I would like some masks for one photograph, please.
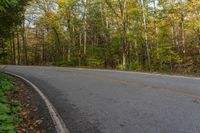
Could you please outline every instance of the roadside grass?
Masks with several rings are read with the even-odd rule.
[[[16,88],[14,84],[11,80],[9,76],[2,73],[0,73],[0,133],[15,133],[16,131],[16,130],[15,126],[21,122],[23,120],[17,114],[19,113],[21,109],[21,105],[19,101],[15,100],[8,100],[8,97],[7,97],[11,92],[16,91]]]

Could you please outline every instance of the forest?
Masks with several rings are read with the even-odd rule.
[[[200,0],[0,0],[0,64],[27,65],[47,65],[78,67],[101,68],[140,71],[183,73],[181,74],[193,73],[195,74],[200,73]]]

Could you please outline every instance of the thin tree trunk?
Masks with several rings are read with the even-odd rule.
[[[13,57],[13,45],[12,40],[13,42],[12,38],[12,34],[9,39],[9,46],[11,47],[9,47],[11,54],[11,62],[10,60],[11,64],[14,64]]]
[[[180,49],[178,37],[178,33],[177,29],[178,31],[177,26],[174,27],[175,37],[175,43],[178,50],[180,53]]]
[[[157,13],[156,4],[156,0],[154,0],[154,19],[155,33],[156,46],[157,52],[157,60],[161,59],[160,58],[160,56],[158,52],[159,47],[158,38],[158,28],[156,20],[157,18]]]
[[[21,33],[23,45],[23,54],[24,64],[27,65],[28,65],[28,61],[27,50],[27,41],[26,36],[25,25],[23,22],[22,27],[22,32]]]
[[[44,36],[44,32],[43,34],[42,37],[43,35],[42,40],[42,64],[46,64],[46,54],[45,51],[46,53],[45,49],[45,45]]]
[[[6,55],[5,50],[4,41],[5,40],[1,39],[2,52],[3,60],[3,64],[6,64]]]
[[[141,0],[142,12],[143,19],[144,33],[145,43],[146,47],[147,59],[148,69],[150,70],[151,61],[150,58],[150,53],[148,41],[147,27],[146,22],[145,9],[144,5],[144,1],[142,0]]]
[[[68,24],[68,28],[69,40],[70,40],[68,44],[68,48],[67,57],[67,61],[70,62],[71,58],[71,46],[73,42],[73,34],[72,36],[73,32],[72,34],[73,30],[72,32],[71,18],[71,12],[69,12],[68,15],[68,22],[67,20]]]
[[[81,64],[81,52],[82,40],[82,35],[80,31],[79,38],[79,52],[78,50],[79,54],[78,52],[79,56],[78,54],[79,60],[79,68]]]
[[[126,17],[125,8],[126,10],[126,0],[122,0],[124,1],[118,1],[120,6],[120,10],[122,19],[122,26],[121,41],[123,49],[122,54],[123,58],[122,56],[122,64],[124,68],[126,68],[126,64],[127,58],[126,60],[128,51],[127,42],[127,38],[126,36],[127,32]]]
[[[84,34],[84,55],[86,55],[87,45],[87,14],[86,16],[87,12],[87,8],[88,0],[84,0],[85,7],[84,8],[84,28],[83,26]]]
[[[54,27],[52,27],[53,30],[55,34],[55,38],[56,42],[55,40],[56,50],[56,54],[55,61],[56,63],[59,59],[60,55],[62,55],[61,44],[59,35],[57,29]]]
[[[15,33],[13,33],[12,38],[13,42],[12,40],[13,46],[13,63],[15,66],[16,62],[16,52],[15,39]]]
[[[21,64],[21,60],[20,51],[20,45],[19,32],[17,30],[17,64]]]
[[[186,53],[185,42],[185,38],[184,25],[184,11],[182,10],[184,10],[182,6],[181,15],[181,41],[182,45],[183,59],[184,64],[186,60]],[[181,0],[181,4],[184,5],[184,0]]]
[[[174,26],[172,24],[171,29],[171,33],[172,37],[171,35],[172,45],[173,47],[176,46],[176,43],[174,31]]]
[[[182,45],[183,51],[182,49],[183,55],[183,60],[185,63],[186,58],[185,60],[186,56],[186,52],[185,43],[185,39],[184,26],[184,18],[182,14],[181,21],[181,39]]]
[[[137,58],[137,63],[139,63],[139,59],[140,60],[137,48],[138,48],[137,40],[135,38],[134,43],[134,48],[136,52],[135,51],[136,60]]]

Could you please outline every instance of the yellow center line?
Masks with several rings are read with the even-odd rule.
[[[108,77],[100,76],[92,74],[80,74],[80,73],[78,74],[82,77],[91,78],[93,78],[101,80],[111,81],[118,84],[122,84],[127,85],[132,87],[137,88],[152,90],[159,90],[157,91],[168,93],[177,95],[190,97],[195,99],[199,99],[200,101],[200,96],[198,95],[193,94],[189,92],[174,90],[167,88],[161,88],[154,86],[147,87],[149,86],[142,83],[138,83],[134,82],[126,81],[116,78]]]

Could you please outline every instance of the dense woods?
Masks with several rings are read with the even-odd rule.
[[[101,68],[107,68],[133,70],[140,71],[157,71],[187,73],[200,73],[200,0],[31,0],[28,5],[22,0],[6,0],[0,2],[0,63],[7,64],[45,65],[72,66],[79,66]]]
[[[22,48],[24,52],[25,50],[27,47],[25,44],[25,40],[24,36],[25,32],[25,27],[23,27],[23,25],[25,18],[25,7],[27,6],[28,2],[27,0],[1,0],[0,3],[0,63],[9,64],[7,63],[14,64],[15,64],[20,62],[16,62],[20,59],[20,55],[22,51]],[[22,41],[19,40],[19,36],[21,35]],[[23,62],[20,63],[24,63],[24,60]]]

